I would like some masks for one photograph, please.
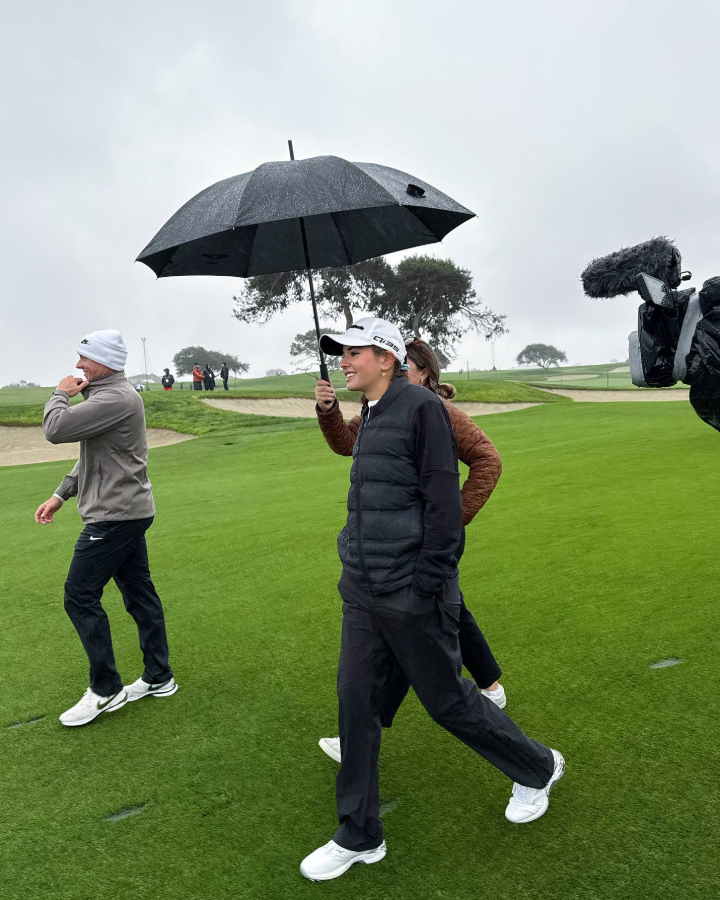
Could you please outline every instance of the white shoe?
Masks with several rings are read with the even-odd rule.
[[[179,685],[175,681],[173,676],[169,681],[159,684],[149,684],[141,678],[137,679],[132,685],[124,687],[128,695],[128,701],[133,702],[147,696],[160,697],[167,697],[173,695],[178,689]]]
[[[355,863],[371,864],[382,860],[386,854],[386,845],[384,841],[379,847],[366,851],[353,851],[345,849],[332,841],[317,849],[303,860],[300,866],[301,875],[312,881],[331,880],[342,875]]]
[[[340,737],[332,737],[328,738],[324,737],[320,739],[319,744],[320,748],[331,758],[338,763],[341,763],[341,756]]]
[[[503,709],[505,708],[507,701],[506,695],[503,686],[499,685],[496,691],[491,692],[485,689],[481,689],[481,693],[493,702],[498,708]]]
[[[100,696],[88,688],[82,698],[77,704],[59,716],[59,720],[63,725],[73,727],[87,724],[105,712],[112,712],[118,710],[128,702],[128,695],[124,688],[119,692],[109,697]]]
[[[553,748],[552,752],[555,762],[555,766],[552,776],[546,785],[542,788],[537,789],[514,783],[511,797],[505,812],[505,816],[511,823],[524,823],[532,821],[542,816],[546,811],[549,805],[549,793],[552,788],[563,775],[565,763],[562,754]]]

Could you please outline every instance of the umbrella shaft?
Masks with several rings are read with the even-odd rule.
[[[309,259],[309,255],[304,220],[301,216],[299,219],[309,285],[317,338],[318,342],[318,350],[320,361],[320,371],[321,379],[329,382],[329,375],[323,352],[320,348],[320,328],[311,270]]]

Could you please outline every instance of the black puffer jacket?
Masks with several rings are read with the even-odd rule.
[[[353,451],[347,522],[338,539],[338,548],[345,575],[368,586],[372,593],[382,594],[411,584],[422,595],[438,595],[446,579],[456,572],[455,550],[461,539],[461,504],[456,446],[447,411],[439,398],[426,389],[401,378],[394,380],[376,406],[365,409]]]

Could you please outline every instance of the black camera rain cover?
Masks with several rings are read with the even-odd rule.
[[[703,315],[708,315],[712,309],[720,305],[720,277],[716,276],[705,281],[702,288],[699,292],[700,304]]]
[[[638,335],[642,365],[647,385],[655,388],[673,386],[676,382],[673,376],[674,361],[682,327],[690,296],[694,291],[691,289],[675,293],[675,305],[671,308],[644,302],[638,309]]]
[[[713,428],[720,431],[720,307],[715,307],[698,323],[687,360],[688,366],[685,382],[690,384],[690,401],[698,416]]]

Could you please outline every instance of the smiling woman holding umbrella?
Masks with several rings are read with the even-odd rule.
[[[384,320],[365,317],[340,336],[322,335],[323,352],[342,356],[341,366],[350,390],[363,392],[368,400],[353,451],[347,522],[337,541],[343,568],[339,588],[343,603],[343,624],[338,678],[339,716],[342,759],[337,781],[337,807],[340,824],[332,840],[303,859],[300,872],[310,880],[328,880],[340,876],[356,862],[379,862],[386,854],[379,811],[378,761],[381,732],[378,699],[394,663],[399,664],[426,710],[435,721],[487,759],[515,782],[505,815],[511,822],[530,822],[547,811],[549,790],[563,774],[564,762],[561,754],[528,737],[474,685],[463,677],[457,629],[461,607],[455,554],[462,535],[462,517],[455,441],[446,409],[434,392],[408,382],[404,368],[405,348],[399,329]]]
[[[405,341],[409,369],[407,375],[411,383],[424,386],[441,398],[448,412],[458,448],[458,458],[469,467],[469,474],[461,490],[463,538],[456,554],[458,562],[464,548],[464,529],[484,506],[492,494],[501,474],[501,460],[493,444],[471,418],[450,403],[455,394],[453,385],[440,383],[440,365],[432,347],[416,337]],[[460,593],[461,607],[459,625],[459,640],[463,664],[486,696],[502,709],[507,705],[505,691],[498,681],[501,670],[485,638]],[[332,450],[340,455],[351,456],[362,419],[359,415],[348,422],[344,420],[331,382],[320,380],[316,386],[317,414],[322,433]],[[380,698],[380,720],[383,728],[391,728],[395,716],[407,693],[409,685],[401,668],[395,664]],[[319,747],[336,762],[341,762],[341,745],[338,736],[320,739]]]

